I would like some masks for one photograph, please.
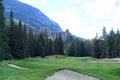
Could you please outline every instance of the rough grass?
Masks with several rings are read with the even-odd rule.
[[[48,76],[53,74],[57,71],[63,69],[69,69],[82,73],[96,77],[102,80],[120,80],[120,63],[109,63],[103,62],[105,63],[94,62],[96,63],[92,62],[83,62],[82,59],[90,59],[90,60],[94,58],[87,57],[83,58],[79,57],[62,57],[64,58],[42,59],[32,59],[20,60],[6,61],[0,62],[0,80],[43,80]],[[27,70],[23,70],[12,68],[6,65],[9,63],[10,63],[18,65],[24,67],[29,69]]]

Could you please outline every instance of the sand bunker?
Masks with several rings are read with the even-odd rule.
[[[12,64],[8,64],[8,66],[19,69],[26,70],[28,69],[26,68],[25,68]]]
[[[120,63],[120,58],[110,58],[112,59],[108,58],[104,58],[102,59],[83,59],[80,61],[85,62],[91,62],[104,63]]]
[[[112,58],[111,60],[118,62],[120,62],[120,58]]]
[[[100,80],[98,79],[84,74],[79,73],[69,70],[62,70],[57,72],[52,76],[50,76],[45,79],[46,80]]]

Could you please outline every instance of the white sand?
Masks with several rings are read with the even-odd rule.
[[[12,64],[8,64],[8,66],[19,69],[26,70],[28,69],[26,68],[25,68]]]
[[[79,73],[69,70],[62,70],[57,72],[52,76],[50,76],[45,79],[46,80],[100,80],[98,79],[84,74]]]
[[[115,61],[120,62],[120,58],[112,58],[111,60]]]

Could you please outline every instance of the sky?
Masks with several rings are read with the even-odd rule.
[[[58,23],[64,31],[67,29],[73,34],[80,37],[90,39],[95,37],[96,33],[98,33],[101,37],[103,26],[107,27],[106,28],[108,33],[112,28],[115,30],[120,29],[120,0],[19,0],[19,1],[32,5],[32,6],[37,8],[41,11],[51,19]]]

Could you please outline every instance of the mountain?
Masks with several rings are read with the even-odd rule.
[[[53,21],[44,14],[39,10],[38,9],[31,6],[27,4],[21,2],[17,0],[3,0],[3,1],[5,8],[5,16],[8,20],[9,18],[9,14],[11,10],[15,13],[14,14],[15,19],[20,20],[25,23],[33,27],[33,28],[37,29],[41,26],[45,26],[49,28],[48,29],[51,31],[62,32],[62,30],[60,26],[55,22]]]
[[[83,40],[87,40],[85,38],[79,37],[75,35],[73,35],[71,36],[75,39]]]

